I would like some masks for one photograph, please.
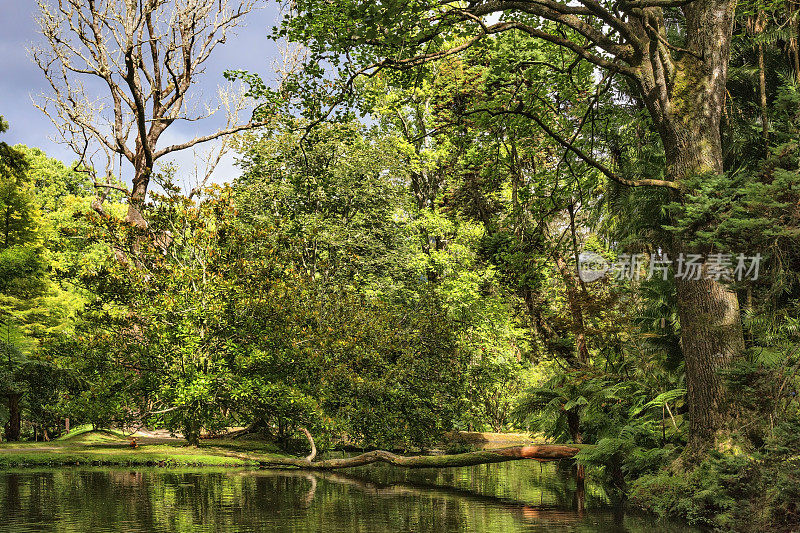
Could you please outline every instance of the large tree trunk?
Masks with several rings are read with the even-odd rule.
[[[730,402],[726,401],[719,371],[729,365],[744,350],[744,345],[737,294],[715,280],[686,280],[676,279],[681,330],[681,341],[686,363],[686,374],[690,427],[689,454],[701,453],[716,444],[721,432],[725,427]]]
[[[711,279],[687,279],[676,275],[677,304],[681,328],[681,344],[685,360],[690,423],[689,455],[697,455],[716,445],[716,438],[725,425],[726,413],[723,389],[719,372],[730,364],[745,349],[737,294],[721,282]],[[713,125],[699,119],[694,125],[687,125],[669,160],[676,176],[687,178],[697,174],[722,172],[718,122]],[[677,238],[673,244],[673,259],[680,254],[705,253],[710,249],[702,247],[690,247]]]
[[[738,299],[735,292],[719,281],[704,278],[704,272],[700,279],[690,279],[676,275],[676,286],[678,310],[681,328],[681,343],[686,365],[687,394],[690,422],[689,455],[698,455],[715,446],[717,437],[725,425],[726,415],[724,393],[719,372],[730,364],[745,348]],[[687,135],[672,157],[674,171],[684,178],[707,172],[720,173],[722,169],[718,127],[705,126],[701,125],[686,128],[693,130]],[[680,239],[675,239],[672,250],[674,259],[680,254],[701,254],[709,252],[709,248],[688,246]]]
[[[674,81],[668,105],[655,113],[666,153],[668,174],[679,183],[696,176],[719,174],[723,172],[720,124],[726,91],[727,70],[735,4],[729,0],[696,0],[684,8],[687,21],[687,48],[696,54],[685,53],[675,63]],[[724,395],[719,371],[729,365],[744,349],[740,312],[737,296],[731,289],[717,281],[706,279],[678,279],[676,284],[682,347],[686,363],[686,375],[690,422],[689,454],[698,454],[714,446],[716,438],[725,425],[726,415]],[[691,248],[677,238],[672,247],[673,255],[708,252],[702,248]]]

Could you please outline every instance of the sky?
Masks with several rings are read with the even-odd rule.
[[[27,50],[42,41],[34,18],[38,10],[36,0],[0,0],[0,113],[11,127],[0,139],[10,145],[21,144],[41,148],[50,156],[72,165],[76,157],[69,147],[56,143],[57,131],[48,118],[34,106],[31,99],[48,90],[49,86],[41,72],[31,59]],[[270,29],[277,24],[278,13],[275,4],[270,2],[268,7],[251,13],[234,36],[230,37],[225,44],[218,46],[206,64],[206,73],[197,83],[195,95],[211,97],[216,95],[217,87],[226,83],[222,75],[225,70],[245,70],[261,74],[266,79],[272,78],[273,64],[279,54],[275,42],[266,39]],[[174,122],[162,137],[159,147],[217,131],[224,121],[224,112],[219,117],[192,123]],[[229,181],[239,174],[234,164],[234,155],[229,155],[218,167],[212,179],[217,182]],[[179,153],[173,160],[185,172],[194,168],[192,150]],[[178,176],[178,182],[190,180],[185,174]]]

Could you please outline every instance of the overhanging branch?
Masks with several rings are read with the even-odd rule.
[[[571,151],[582,160],[594,168],[598,170],[608,178],[621,184],[632,187],[651,186],[667,187],[676,190],[681,191],[680,185],[673,181],[657,179],[648,179],[632,180],[624,178],[613,172],[606,166],[593,157],[582,150],[556,132],[535,114],[525,111],[520,104],[515,110],[477,109],[467,112],[466,114],[486,113],[493,116],[510,115],[516,115],[523,116],[532,120],[546,133],[564,147]]]

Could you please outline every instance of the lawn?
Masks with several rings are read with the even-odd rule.
[[[184,440],[146,437],[138,437],[138,448],[131,447],[130,439],[113,430],[77,430],[66,436],[50,442],[26,442],[0,443],[0,468],[26,466],[90,465],[149,466],[220,466],[253,467],[277,455],[275,447],[266,442],[244,439],[205,439],[198,448],[186,446]]]

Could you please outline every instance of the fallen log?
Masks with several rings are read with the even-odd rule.
[[[311,444],[312,453],[307,458],[281,457],[272,457],[259,463],[266,468],[290,467],[313,470],[331,470],[357,467],[377,463],[383,463],[406,468],[444,468],[469,466],[527,459],[542,461],[549,461],[572,458],[585,446],[573,445],[547,444],[528,445],[476,451],[447,455],[430,455],[404,456],[381,450],[370,451],[353,457],[315,460],[316,449],[314,441],[309,432],[302,430]]]
[[[403,456],[382,450],[371,451],[354,457],[328,459],[316,461],[310,461],[304,458],[275,457],[260,463],[264,467],[292,467],[315,470],[330,470],[363,466],[375,463],[386,463],[391,465],[409,468],[437,468],[460,467],[527,459],[542,461],[549,461],[573,458],[581,449],[570,445],[555,445],[543,444],[476,451],[452,455],[412,456]]]

